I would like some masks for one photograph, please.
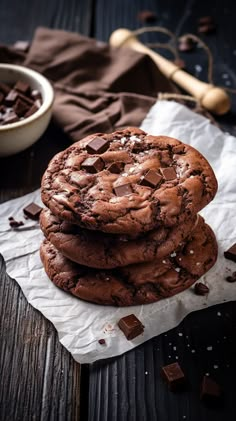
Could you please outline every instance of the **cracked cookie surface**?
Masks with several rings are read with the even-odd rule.
[[[101,232],[83,229],[77,225],[63,221],[53,215],[49,209],[43,209],[40,216],[40,222],[41,228],[46,238],[66,257],[75,262],[86,266],[105,269],[126,266],[130,264],[145,262],[164,257],[176,249],[181,242],[187,237],[196,224],[197,217],[196,214],[177,226],[171,227],[161,227],[155,230],[150,231],[142,236],[137,238],[128,240],[125,236],[114,234],[108,234]]]
[[[217,182],[212,169],[206,159],[195,149],[173,138],[162,136],[152,136],[136,128],[128,128],[111,134],[97,134],[89,136],[56,155],[51,161],[42,179],[42,199],[44,203],[57,216],[87,229],[98,230],[109,233],[122,234],[137,236],[160,226],[174,226],[184,221],[187,216],[195,214],[212,200],[217,190]]]
[[[111,270],[92,269],[75,263],[64,257],[47,239],[42,243],[40,251],[42,261],[46,272],[53,283],[60,288],[83,300],[104,305],[123,306],[127,306],[152,303],[161,299],[172,296],[188,288],[214,265],[217,257],[217,244],[214,234],[209,226],[205,224],[204,220],[200,217],[196,226],[188,239],[184,242],[180,248],[163,259],[157,259],[151,262],[136,264]]]

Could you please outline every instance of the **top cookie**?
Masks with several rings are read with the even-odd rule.
[[[51,160],[42,180],[42,200],[54,214],[73,223],[92,230],[99,230],[110,233],[126,234],[135,236],[161,226],[173,226],[183,221],[186,217],[196,213],[209,203],[213,198],[217,190],[217,182],[213,171],[208,162],[197,150],[173,138],[165,136],[151,136],[137,128],[128,128],[111,134],[95,134],[75,143],[67,149],[59,153]]]

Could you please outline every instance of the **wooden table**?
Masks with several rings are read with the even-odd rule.
[[[236,419],[235,389],[236,365],[236,342],[235,338],[236,318],[235,302],[223,304],[188,316],[179,327],[148,342],[133,351],[111,360],[81,367],[59,343],[55,329],[42,315],[28,304],[16,282],[5,274],[4,263],[1,259],[0,308],[0,379],[0,420],[5,421],[85,420],[94,421],[136,421],[223,420],[232,421]],[[199,16],[213,15],[218,23],[217,32],[205,39],[213,52],[215,62],[214,73],[216,84],[236,87],[236,48],[233,31],[235,24],[235,3],[229,0],[220,3],[212,0],[201,2],[179,0],[175,2],[148,0],[129,1],[125,0],[86,0],[30,1],[2,0],[0,11],[0,42],[9,44],[21,39],[31,39],[36,27],[40,25],[74,31],[106,41],[112,31],[119,27],[136,28],[142,26],[137,19],[138,12],[147,9],[157,13],[157,25],[168,27],[178,35],[188,32],[196,32],[196,21]],[[40,185],[40,179],[51,157],[70,143],[58,127],[51,123],[45,135],[32,147],[16,156],[0,159],[0,202],[32,191]],[[160,379],[160,367],[177,358],[187,371],[190,382],[189,391],[179,396],[170,394]],[[206,409],[199,401],[198,391],[200,376],[209,371],[222,385],[225,391],[225,404],[221,410]],[[184,55],[188,70],[204,80],[206,60],[202,53],[198,52],[193,55]],[[232,112],[217,121],[225,129],[236,135],[235,119],[236,102],[233,98]]]

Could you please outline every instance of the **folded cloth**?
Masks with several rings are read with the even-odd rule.
[[[0,47],[0,61],[5,62],[16,62],[34,69],[45,75],[52,83],[55,89],[54,117],[56,121],[71,138],[75,141],[88,134],[96,132],[110,132],[118,128],[129,125],[139,126],[148,111],[155,102],[158,92],[174,92],[175,88],[161,73],[149,57],[129,49],[113,49],[109,45],[81,35],[60,30],[53,30],[45,28],[37,28],[30,49],[27,55],[17,52],[12,48]]]

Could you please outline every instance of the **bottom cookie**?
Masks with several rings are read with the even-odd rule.
[[[197,226],[192,232],[190,237],[183,243],[179,249],[163,259],[157,259],[151,262],[131,265],[111,270],[92,269],[75,263],[64,257],[47,239],[42,243],[40,251],[41,257],[46,273],[55,285],[64,290],[83,300],[103,305],[127,306],[152,303],[164,298],[172,296],[188,288],[214,265],[217,257],[217,245],[214,233],[200,216]]]

